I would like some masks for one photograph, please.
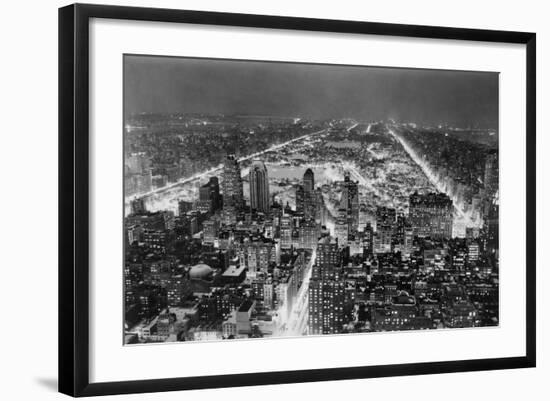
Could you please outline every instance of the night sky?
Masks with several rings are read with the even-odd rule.
[[[349,117],[365,122],[392,119],[397,121],[433,125],[445,123],[460,127],[498,128],[498,73],[363,67],[267,62],[140,56],[125,56],[124,62],[125,115],[144,112],[171,112],[217,114],[244,114],[328,119]]]

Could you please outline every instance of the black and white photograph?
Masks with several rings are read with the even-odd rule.
[[[125,345],[332,335],[353,335],[397,331],[478,329],[499,326],[499,72],[426,69],[124,54],[123,59],[123,105],[124,237],[124,310],[123,333]]]
[[[550,228],[550,169],[549,100],[550,27],[544,1],[464,0],[454,5],[435,0],[377,2],[292,0],[270,2],[250,0],[93,0],[82,3],[31,0],[7,3],[3,24],[2,94],[4,98],[2,158],[2,319],[1,364],[3,375],[0,399],[54,401],[72,398],[108,396],[108,400],[200,401],[330,401],[347,397],[379,401],[425,401],[432,393],[446,401],[539,399],[548,392],[550,347],[544,347],[544,321],[550,307],[547,290]]]

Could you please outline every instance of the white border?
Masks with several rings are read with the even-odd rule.
[[[525,46],[519,45],[337,34],[112,20],[93,20],[90,25],[90,312],[90,382],[129,380],[286,370],[519,356],[525,355]],[[500,71],[500,141],[501,181],[500,185],[501,245],[501,318],[499,327],[488,329],[424,331],[264,340],[123,347],[121,339],[122,297],[122,129],[122,53],[309,62],[466,70]]]

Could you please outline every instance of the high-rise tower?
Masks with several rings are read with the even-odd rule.
[[[258,160],[253,162],[252,167],[251,165],[249,174],[250,192],[250,200],[251,208],[268,214],[270,206],[268,174],[265,164],[261,161]]]
[[[309,220],[314,220],[317,215],[317,195],[314,190],[314,174],[312,170],[308,168],[304,173],[303,178],[302,185],[297,187],[296,192],[296,208],[298,212],[303,213],[305,218]]]
[[[309,168],[305,171],[303,178],[303,182],[304,190],[306,193],[311,192],[313,192],[314,186],[314,175],[313,171]]]
[[[346,216],[349,232],[351,233],[357,230],[359,223],[359,197],[358,182],[350,180],[350,173],[346,171],[344,179],[340,208],[346,210],[347,216]]]
[[[345,283],[342,279],[341,272],[341,261],[339,248],[337,242],[329,238],[325,238],[318,242],[316,259],[308,289],[308,310],[309,314],[308,319],[308,332],[313,335],[318,334],[334,334],[342,332],[344,317],[344,301]]]
[[[234,155],[228,155],[224,161],[223,166],[223,181],[222,185],[223,193],[223,217],[224,223],[229,224],[236,223],[238,211],[242,209],[244,201],[243,200],[243,188],[241,176],[240,166],[238,161]]]
[[[233,205],[238,207],[242,207],[243,201],[243,188],[241,176],[240,166],[238,161],[234,155],[230,155],[224,160],[223,173],[223,192],[224,204]]]

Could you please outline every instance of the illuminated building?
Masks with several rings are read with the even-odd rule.
[[[468,245],[468,260],[471,262],[477,262],[479,258],[479,246],[477,243],[473,243],[473,244]]]
[[[348,245],[348,241],[350,230],[349,221],[347,218],[347,209],[341,207],[338,211],[338,215],[335,224],[334,232],[336,237],[338,241],[339,248],[344,248]]]
[[[344,315],[343,311],[345,296],[345,283],[342,279],[340,252],[337,241],[333,241],[328,237],[319,241],[317,248],[317,258],[313,270],[308,290],[309,301],[308,332],[310,335],[321,334],[336,334],[342,331]]]
[[[449,307],[447,326],[452,328],[475,327],[479,325],[479,321],[478,312],[473,305],[473,304],[465,300],[460,300],[456,302],[453,302],[450,308]]]
[[[220,224],[218,218],[211,218],[203,222],[203,244],[214,244],[218,236],[220,228]]]
[[[167,296],[168,306],[173,307],[181,305],[182,301],[188,296],[192,294],[192,289],[190,284],[188,280],[182,275],[173,275],[167,286]]]
[[[312,193],[314,189],[314,175],[313,171],[309,168],[305,171],[303,178],[303,182],[304,190],[307,193]]]
[[[249,276],[254,277],[260,272],[267,273],[270,262],[276,263],[276,245],[274,240],[266,238],[262,236],[254,236],[250,237],[244,238],[242,242],[236,245],[236,251],[240,261],[240,266],[247,268]]]
[[[166,249],[168,242],[168,232],[164,230],[145,229],[143,232],[143,242],[147,248],[154,252],[164,254],[166,253]]]
[[[265,307],[269,308],[273,308],[274,302],[274,287],[272,282],[270,278],[268,281],[264,283],[263,288],[263,302]]]
[[[269,184],[267,168],[262,161],[257,160],[251,165],[249,174],[250,194],[250,203],[252,209],[266,213],[268,213],[270,209]]]
[[[297,212],[303,214],[306,219],[309,220],[319,219],[318,213],[319,203],[318,195],[314,188],[314,174],[312,170],[308,168],[303,175],[302,185],[299,185],[296,190],[296,208]]]
[[[228,155],[224,161],[223,166],[223,182],[222,186],[223,190],[223,218],[225,224],[232,224],[236,222],[237,218],[237,214],[242,208],[244,204],[243,193],[243,188],[241,176],[240,166],[238,161],[234,155]]]
[[[299,230],[299,248],[306,249],[314,249],[317,245],[318,240],[320,236],[320,228],[318,224],[313,220],[305,220],[300,223]]]
[[[351,232],[357,231],[359,224],[359,198],[358,183],[351,180],[349,172],[346,172],[344,178],[341,202],[339,207],[346,210],[346,218],[348,226],[348,230]]]
[[[446,194],[440,193],[431,193],[424,195],[419,194],[416,192],[409,197],[409,219],[414,231],[415,235],[419,237],[444,238],[451,238],[452,234],[453,216],[453,206],[452,201]]]
[[[375,254],[388,253],[392,252],[392,243],[393,227],[389,225],[377,225],[377,230],[374,236],[373,247],[373,251]]]
[[[285,215],[281,217],[280,233],[281,245],[281,249],[290,249],[292,246],[292,220],[291,216]]]

